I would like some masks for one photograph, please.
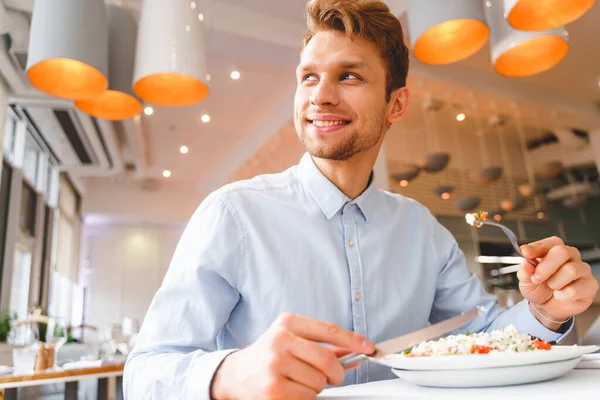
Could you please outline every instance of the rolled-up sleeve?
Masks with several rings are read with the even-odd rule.
[[[219,336],[240,296],[236,288],[244,239],[235,212],[219,192],[208,197],[195,212],[182,235],[166,275],[147,312],[135,346],[126,363],[124,374],[124,392],[127,399],[209,399],[212,377],[224,358],[235,349],[225,350],[218,348]]]

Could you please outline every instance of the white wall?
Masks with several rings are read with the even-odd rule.
[[[84,225],[84,232],[80,282],[86,289],[85,323],[96,326],[102,330],[110,327],[115,323],[120,323],[124,317],[136,318],[141,324],[146,311],[166,272],[177,244],[184,228],[182,224],[113,223],[108,225]]]
[[[113,217],[117,219],[132,219],[158,222],[183,223],[187,222],[206,195],[197,188],[185,183],[160,181],[156,190],[146,190],[135,184],[119,184],[110,178],[86,180],[86,190],[83,196],[82,211],[84,215],[101,215]]]

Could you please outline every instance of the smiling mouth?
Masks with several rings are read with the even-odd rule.
[[[339,125],[346,125],[350,124],[351,121],[347,121],[341,120],[335,121],[313,120],[309,120],[309,122],[318,127],[327,127]]]

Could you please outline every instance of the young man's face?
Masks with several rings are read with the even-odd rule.
[[[388,111],[388,103],[386,99],[386,70],[384,62],[377,47],[364,39],[356,38],[352,40],[343,33],[326,29],[315,34],[304,49],[297,72],[298,84],[295,99],[295,124],[296,130],[307,151],[314,157],[336,160],[346,160],[355,154],[372,148],[378,144],[384,133]]]

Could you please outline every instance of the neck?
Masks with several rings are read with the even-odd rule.
[[[379,146],[374,146],[377,147],[353,155],[350,159],[341,161],[312,157],[315,164],[321,172],[326,177],[342,192],[349,198],[353,200],[362,194],[367,187],[372,170],[377,158]]]

